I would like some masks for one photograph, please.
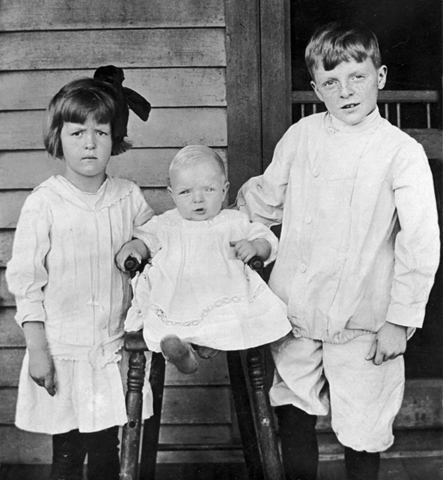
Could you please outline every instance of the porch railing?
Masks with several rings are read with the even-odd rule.
[[[403,115],[408,114],[407,110],[412,111],[409,115],[413,115],[418,124],[412,126],[408,124],[407,128],[422,128],[427,129],[440,128],[440,116],[438,112],[439,106],[439,92],[430,90],[420,91],[386,91],[382,90],[379,94],[378,101],[380,113],[398,127],[402,129],[402,121]],[[313,91],[292,91],[292,98],[294,122],[310,114],[325,110],[323,103],[317,97]],[[409,108],[412,105],[413,109]]]

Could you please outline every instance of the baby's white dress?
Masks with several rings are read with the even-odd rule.
[[[126,423],[124,364],[126,359],[122,352],[124,319],[130,304],[131,294],[128,276],[117,269],[114,258],[123,244],[131,239],[136,228],[152,217],[153,211],[147,204],[141,191],[134,183],[127,180],[109,177],[96,194],[82,192],[62,176],[54,176],[37,187],[26,200],[17,226],[12,258],[7,267],[7,279],[9,288],[16,298],[17,308],[16,320],[20,325],[29,321],[44,322],[47,339],[56,370],[56,395],[52,397],[30,377],[28,369],[28,354],[26,353],[20,375],[15,425],[23,430],[57,435],[77,428],[82,432],[93,432]],[[152,400],[148,383],[145,391],[143,415],[146,419],[152,412]]]
[[[244,239],[251,240],[263,237],[270,242],[273,250],[269,261],[274,260],[277,247],[277,238],[268,228],[259,223],[251,223],[246,215],[234,210],[223,210],[213,219],[205,221],[187,221],[174,209],[152,219],[134,234],[146,243],[153,257],[151,262],[133,281],[134,298],[125,323],[125,330],[136,330],[143,328],[144,339],[151,351],[160,351],[159,343],[165,335],[174,334],[191,343],[220,350],[234,350],[245,349],[269,343],[286,335],[292,329],[287,317],[287,307],[269,288],[259,275],[237,257],[231,243]]]

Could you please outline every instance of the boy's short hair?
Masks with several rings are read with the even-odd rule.
[[[371,30],[362,25],[351,25],[341,22],[333,22],[317,29],[311,38],[305,52],[305,62],[313,80],[315,80],[314,71],[320,63],[326,71],[332,70],[341,63],[353,59],[358,62],[364,62],[366,58],[370,58],[377,69],[381,67],[381,56],[377,38]]]
[[[172,171],[185,167],[192,166],[201,161],[210,158],[216,162],[221,174],[225,179],[227,178],[225,165],[221,157],[214,150],[209,147],[198,145],[190,145],[183,148],[176,154],[171,163],[169,169],[169,176]]]
[[[88,78],[83,78],[71,82],[64,86],[52,99],[47,109],[43,137],[45,147],[49,154],[56,158],[63,159],[63,149],[60,135],[64,122],[70,122],[84,124],[90,116],[98,123],[111,125],[112,143],[111,155],[117,155],[126,151],[132,146],[129,142],[114,137],[113,125],[117,110],[117,106],[109,87],[106,83],[96,79]]]

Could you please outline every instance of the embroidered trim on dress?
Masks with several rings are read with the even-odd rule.
[[[169,320],[164,310],[157,306],[152,306],[151,309],[164,324],[171,326],[196,326],[203,322],[213,310],[233,303],[246,302],[246,295],[237,295],[232,297],[223,297],[204,309],[200,315],[199,319],[183,322]],[[262,282],[256,289],[253,295],[248,299],[248,303],[254,302],[261,293],[266,289],[266,285]]]

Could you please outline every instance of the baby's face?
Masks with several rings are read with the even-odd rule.
[[[184,167],[174,170],[170,173],[170,181],[171,185],[169,189],[179,213],[184,219],[196,221],[208,220],[217,215],[220,211],[229,186],[214,160],[208,158],[208,161],[199,162],[191,166]]]
[[[339,64],[334,69],[326,71],[320,63],[313,71],[315,79],[311,84],[320,100],[324,102],[330,114],[347,125],[356,125],[363,121],[376,107],[378,94],[378,90],[382,89],[386,83],[387,68],[383,66],[377,69],[369,57],[362,62],[358,62],[353,59]]]

